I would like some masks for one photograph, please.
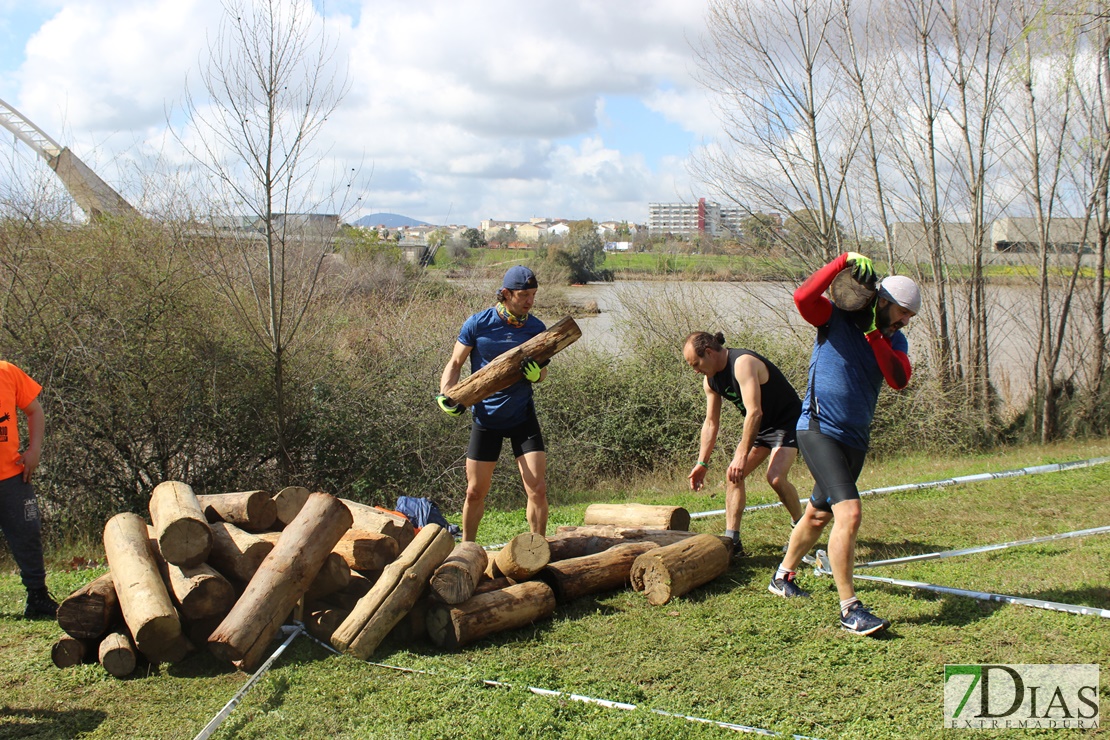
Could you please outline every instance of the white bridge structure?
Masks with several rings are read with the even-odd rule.
[[[79,206],[90,218],[127,216],[138,217],[139,212],[116,191],[98,176],[68,148],[58,144],[37,126],[4,101],[0,99],[0,125],[37,152],[57,175]]]

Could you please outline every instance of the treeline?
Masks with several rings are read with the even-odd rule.
[[[110,513],[145,510],[151,489],[163,480],[186,480],[199,494],[297,485],[391,507],[399,494],[430,496],[448,511],[461,508],[468,424],[441,414],[432,401],[445,362],[465,316],[493,303],[493,295],[374,255],[350,253],[342,244],[324,257],[315,289],[306,300],[300,333],[283,358],[284,423],[279,435],[273,355],[229,302],[227,277],[210,273],[211,252],[228,247],[215,236],[144,222],[95,223],[84,227],[10,220],[0,224],[0,263],[4,271],[1,357],[19,365],[42,383],[48,442],[36,482],[51,534],[97,533]],[[722,328],[732,344],[754,347],[781,365],[801,392],[811,338],[782,339],[757,331],[759,316],[724,323],[711,309],[677,295],[637,307],[612,346],[572,346],[556,358],[536,400],[548,443],[551,498],[691,462],[705,404],[697,377],[681,359],[680,342],[694,328]],[[961,400],[940,394],[927,368],[921,368],[909,393],[889,396],[877,420],[875,455],[901,449],[906,444],[948,451],[986,442]],[[490,504],[519,505],[523,495],[513,465],[500,465]],[[536,311],[549,324],[562,316],[557,287],[544,287]],[[740,414],[725,414],[727,440],[740,434]],[[245,301],[255,295],[255,287],[244,281],[234,288]]]

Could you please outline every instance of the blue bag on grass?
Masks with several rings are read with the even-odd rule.
[[[461,536],[461,528],[448,522],[434,502],[427,498],[400,496],[397,500],[395,510],[409,518],[415,528],[420,528],[429,524],[438,524],[449,532],[452,536],[457,538]]]

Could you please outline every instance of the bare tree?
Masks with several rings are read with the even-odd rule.
[[[229,220],[246,215],[256,233],[234,231],[217,239],[201,252],[210,275],[217,281],[233,309],[272,358],[277,459],[284,471],[288,465],[290,400],[287,361],[317,294],[326,253],[331,250],[331,234],[304,216],[318,201],[313,193],[321,153],[314,148],[315,139],[343,96],[345,83],[337,83],[333,56],[335,50],[309,0],[224,0],[224,22],[209,46],[209,60],[201,76],[207,99],[186,98],[193,136],[181,138],[212,179],[213,210],[222,216],[212,222],[226,226]]]
[[[799,231],[788,244],[804,259],[829,259],[841,250],[841,231],[837,225],[838,213],[843,204],[848,173],[860,140],[859,116],[854,114],[837,81],[841,71],[833,55],[836,8],[834,0],[797,0],[786,3],[755,3],[744,0],[710,0],[707,39],[697,52],[703,82],[724,100],[721,115],[731,147],[708,152],[696,166],[702,178],[753,215],[767,210],[799,215],[793,222]]]

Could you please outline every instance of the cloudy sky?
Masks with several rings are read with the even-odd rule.
[[[693,48],[703,32],[704,0],[333,0],[318,2],[350,88],[320,136],[329,152],[322,174],[356,170],[357,203],[344,214],[350,220],[379,211],[399,213],[433,223],[476,223],[487,218],[522,220],[533,216],[645,222],[648,201],[694,200],[702,192],[685,167],[691,154],[714,139],[718,122],[707,95],[697,83]],[[178,159],[166,127],[182,125],[186,87],[199,96],[199,72],[224,14],[218,0],[0,0],[0,98],[74,152],[131,199],[141,198],[143,170],[164,169]],[[4,150],[18,146],[5,131],[0,137]]]

